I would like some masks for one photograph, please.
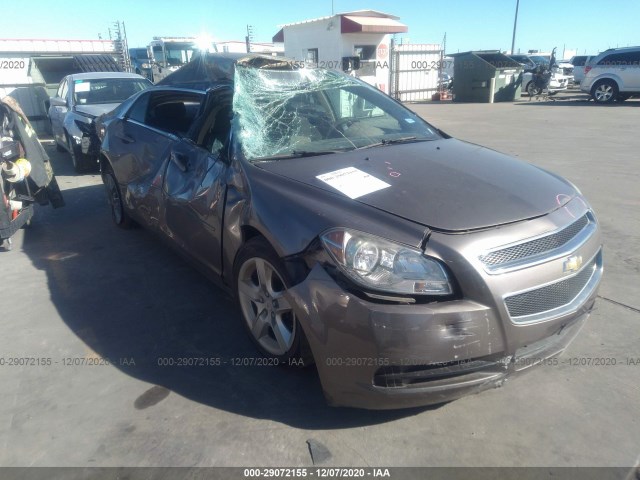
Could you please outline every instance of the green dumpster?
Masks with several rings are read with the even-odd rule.
[[[462,102],[489,103],[497,102],[514,101],[520,98],[523,68],[519,63],[496,50],[489,50],[485,51],[471,51],[449,55],[454,58],[453,101]]]

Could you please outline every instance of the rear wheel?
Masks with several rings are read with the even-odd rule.
[[[289,276],[283,262],[264,238],[256,237],[243,246],[238,255],[235,264],[235,292],[241,311],[244,326],[254,343],[265,356],[290,364],[293,360],[296,365],[306,365],[312,363],[312,357],[306,339],[294,312],[285,294],[290,284]]]
[[[529,96],[531,97],[535,96],[540,95],[541,91],[542,90],[538,88],[533,81],[532,81],[527,84],[526,90]]]
[[[110,207],[113,222],[119,227],[126,229],[131,228],[135,223],[125,211],[121,197],[121,193],[114,174],[110,168],[108,168],[102,173],[103,182],[105,186],[107,196],[107,200]]]
[[[613,102],[618,96],[618,86],[614,81],[610,80],[602,80],[595,84],[591,92],[593,100],[597,103],[604,104]]]

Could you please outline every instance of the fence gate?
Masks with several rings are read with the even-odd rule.
[[[390,84],[390,96],[400,101],[409,101],[430,100],[432,95],[437,92],[437,86],[439,74],[443,67],[443,51],[439,44],[396,44],[392,43],[391,47]]]

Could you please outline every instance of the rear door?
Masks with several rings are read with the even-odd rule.
[[[602,73],[610,73],[616,76],[620,81],[619,87],[621,91],[635,91],[640,89],[640,51],[627,51],[623,52],[612,53],[606,56],[599,61],[597,66],[600,68]]]
[[[198,114],[203,95],[196,92],[166,89],[162,90],[153,90],[141,95],[122,118],[112,124],[109,128],[108,151],[119,184],[124,188],[123,198],[128,207],[134,209],[136,219],[149,227],[156,228],[162,215],[162,199],[161,190],[164,172],[173,146],[180,143]]]
[[[172,242],[211,271],[221,275],[221,237],[226,189],[225,179],[228,166],[227,152],[229,143],[232,91],[227,89],[209,93],[202,115],[193,126],[190,136],[172,145],[166,169],[163,188],[164,220],[162,228]]]

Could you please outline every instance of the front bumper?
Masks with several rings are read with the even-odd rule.
[[[442,403],[501,384],[510,376],[560,354],[577,334],[593,307],[602,273],[600,239],[598,230],[574,251],[589,260],[582,269],[593,268],[591,278],[569,308],[556,309],[545,318],[528,321],[510,317],[505,301],[510,292],[519,292],[527,284],[531,286],[547,284],[567,260],[564,256],[523,269],[502,274],[487,272],[458,258],[447,262],[458,278],[463,292],[471,292],[462,299],[424,304],[394,304],[371,301],[343,289],[318,263],[304,281],[288,290],[289,300],[310,344],[326,398],[331,405],[378,409],[404,408]],[[561,221],[562,212],[557,212],[544,222]],[[507,236],[519,227],[504,227],[502,234]],[[491,232],[479,235],[481,245],[486,238]]]

